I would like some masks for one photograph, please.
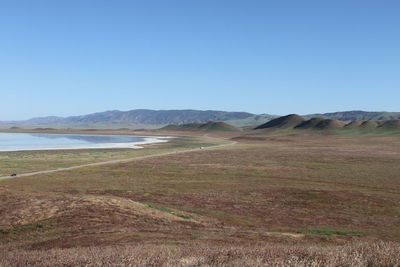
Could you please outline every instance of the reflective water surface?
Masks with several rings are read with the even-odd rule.
[[[45,134],[13,133],[0,133],[0,151],[32,150],[55,149],[66,149],[89,148],[121,148],[126,147],[137,148],[136,145],[141,144],[157,142],[162,141],[155,138],[149,137],[126,136],[120,135],[93,135],[71,134]]]

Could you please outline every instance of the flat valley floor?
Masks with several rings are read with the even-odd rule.
[[[180,153],[125,162],[0,181],[0,251],[0,266],[112,265],[117,262],[122,265],[183,266],[311,266],[373,266],[377,265],[400,266],[400,138],[388,137],[287,136],[281,137],[250,136],[226,134],[220,136],[187,136],[178,138],[167,144],[150,145],[145,150],[105,150],[6,152],[0,153],[0,177],[15,171],[21,173],[65,167],[100,161],[205,147],[192,152]],[[227,146],[211,147],[223,144]]]

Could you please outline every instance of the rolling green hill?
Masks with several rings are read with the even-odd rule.
[[[169,125],[162,128],[161,129],[161,130],[182,131],[200,131],[221,132],[231,132],[240,131],[240,129],[233,126],[224,122],[208,122],[203,124],[199,123],[194,123],[178,125]]]
[[[236,127],[255,127],[258,125],[260,125],[279,117],[280,116],[275,115],[263,114],[259,115],[254,115],[247,118],[241,119],[236,119],[224,121],[227,123],[232,125]]]

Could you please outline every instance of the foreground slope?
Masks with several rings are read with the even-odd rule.
[[[123,266],[179,266],[183,267],[202,266],[238,266],[243,267],[266,266],[274,267],[279,266],[295,267],[304,266],[326,266],[330,267],[347,266],[397,266],[400,261],[400,250],[398,244],[378,242],[379,243],[359,243],[340,246],[294,245],[287,245],[271,244],[250,246],[228,245],[202,245],[184,246],[174,245],[170,246],[145,244],[146,245],[121,245],[62,249],[23,251],[17,250],[4,253],[0,255],[0,265],[5,266],[102,266],[110,266],[114,265]]]
[[[76,263],[96,264],[98,259],[107,263],[123,260],[146,263],[167,262],[190,266],[197,262],[203,264],[251,265],[255,262],[266,262],[272,258],[288,264],[295,254],[311,263],[347,262],[349,266],[353,265],[355,252],[358,260],[372,264],[374,259],[390,263],[395,262],[400,240],[400,209],[400,179],[400,139],[391,137],[341,137],[317,135],[305,136],[266,137],[261,129],[255,139],[243,132],[206,132],[208,136],[227,136],[237,142],[229,146],[145,159],[106,166],[96,166],[61,172],[14,179],[0,182],[0,263],[23,262],[51,266],[58,259],[65,265]],[[140,153],[152,153],[153,149],[179,149],[183,145],[197,148],[210,138],[200,131],[187,131],[192,135],[196,135],[197,143],[186,143],[194,136],[175,138],[171,143],[154,145]],[[53,162],[66,160],[69,154],[39,151],[33,157],[47,159],[50,154]],[[31,168],[29,160],[32,154],[25,152],[18,152],[19,167]],[[103,150],[80,155],[95,157],[104,154]],[[245,255],[239,251],[250,253],[245,262],[239,260]],[[0,156],[1,161],[11,154],[2,152]]]
[[[14,179],[0,182],[0,247],[5,249],[18,247],[22,249],[33,248],[37,249],[146,242],[170,244],[178,242],[186,244],[196,242],[206,244],[253,244],[263,242],[290,244],[294,242],[336,244],[349,240],[367,242],[375,240],[400,240],[400,212],[397,208],[399,204],[400,142],[398,138],[342,138],[319,136],[268,137],[252,139],[239,135],[233,139],[239,143],[231,146],[152,158],[110,165],[96,166],[68,171]],[[42,158],[48,152],[42,151]]]

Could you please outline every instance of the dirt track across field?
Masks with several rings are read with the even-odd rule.
[[[180,151],[168,152],[149,155],[144,156],[140,156],[132,158],[123,159],[107,161],[92,163],[74,166],[49,170],[40,171],[27,173],[17,174],[17,176],[6,176],[0,177],[0,181],[5,180],[24,177],[32,176],[36,175],[53,173],[58,172],[72,170],[86,167],[97,166],[112,164],[120,163],[124,163],[132,161],[145,159],[149,158],[165,156],[169,155],[187,153],[191,152],[200,151],[200,147],[195,149],[192,149]],[[201,148],[201,150],[213,149],[219,147],[223,147],[233,145],[238,143],[234,141],[229,143],[207,147]]]

